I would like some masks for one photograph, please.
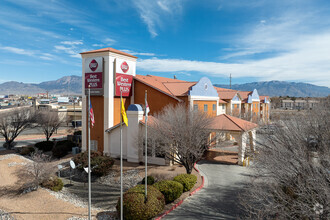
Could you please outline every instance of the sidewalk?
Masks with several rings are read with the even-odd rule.
[[[17,141],[34,140],[39,139],[46,139],[44,134],[28,134],[24,135],[20,135],[14,140]],[[62,130],[58,132],[58,133],[51,136],[51,139],[55,138],[64,137],[65,137],[69,134],[65,131]],[[4,138],[0,138],[0,141],[4,141],[5,140]]]

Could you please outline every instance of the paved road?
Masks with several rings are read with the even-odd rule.
[[[28,138],[24,140],[19,140],[19,137],[18,140],[15,140],[16,145],[15,146],[16,148],[26,146],[28,145],[37,143],[41,141],[45,141],[46,140],[45,137],[41,137],[43,138]],[[52,136],[51,139],[55,138],[59,140],[63,139],[67,136],[65,135],[54,135],[54,137]],[[7,149],[3,148],[3,144],[6,142],[2,140],[0,140],[0,152],[1,150],[5,150]]]
[[[249,172],[247,168],[235,165],[227,165],[214,163],[207,161],[202,161],[198,163],[198,168],[204,176],[206,180],[205,185],[201,190],[194,195],[186,199],[181,206],[178,207],[166,216],[164,219],[236,219],[243,214],[238,205],[238,194],[244,189],[244,183],[249,182]]]

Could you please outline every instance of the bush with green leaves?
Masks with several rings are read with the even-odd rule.
[[[152,186],[148,185],[147,188],[147,200],[145,200],[145,185],[137,185],[124,193],[123,198],[123,213],[124,219],[131,220],[138,220],[151,219],[156,216],[163,211],[165,204],[165,200],[163,194],[159,190]],[[119,197],[116,207],[119,216],[120,214],[120,198]]]
[[[107,175],[110,171],[114,163],[114,159],[109,156],[106,156],[101,153],[103,152],[91,151],[91,159],[92,175],[98,176],[102,176]],[[73,159],[73,160],[77,165],[79,164],[82,165],[77,168],[83,172],[83,168],[88,166],[88,151],[86,151],[76,155]]]
[[[153,176],[147,176],[147,185],[153,185],[155,182],[155,180]],[[145,184],[145,176],[142,181],[142,184]]]
[[[49,189],[56,192],[59,191],[61,191],[63,187],[63,182],[60,178],[56,177],[50,177],[50,178],[46,180],[41,183],[41,186]]]
[[[44,152],[50,151],[52,150],[54,146],[54,142],[52,141],[42,141],[37,143],[36,142],[35,147]]]
[[[153,185],[156,188],[164,195],[166,204],[173,202],[175,200],[181,196],[183,192],[183,186],[181,183],[174,181],[168,180],[165,180],[158,182]]]
[[[186,192],[193,188],[193,187],[195,184],[197,180],[197,177],[195,175],[191,174],[180,174],[180,175],[175,176],[173,180],[182,184],[184,188],[183,189],[184,192]]]
[[[34,147],[30,146],[28,147],[22,147],[20,151],[19,150],[20,155],[26,156],[24,155],[30,155],[35,152],[35,151]]]

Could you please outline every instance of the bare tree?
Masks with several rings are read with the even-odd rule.
[[[32,127],[35,119],[34,115],[30,110],[29,108],[16,108],[18,109],[9,110],[0,114],[0,135],[4,137],[5,138],[5,142],[3,146],[8,149],[10,149],[14,147],[14,141],[17,136],[23,131],[28,128]]]
[[[207,130],[208,125],[210,124],[211,118],[203,112],[189,110],[183,103],[175,106],[171,105],[165,107],[161,113],[155,116],[155,120],[152,121],[148,130],[148,142],[154,146],[156,145],[157,154],[164,155],[166,158],[184,166],[189,175],[192,171],[193,165],[201,158],[208,147],[210,143],[210,131]]]
[[[48,180],[51,176],[55,175],[56,168],[54,164],[50,162],[50,156],[45,155],[40,152],[36,152],[31,155],[31,158],[32,162],[27,163],[27,165],[17,170],[18,181],[17,184],[22,186],[23,189],[34,188],[32,189],[37,189],[43,181]]]
[[[60,125],[64,120],[58,115],[58,112],[54,111],[48,111],[42,110],[38,112],[38,116],[37,121],[38,125],[41,129],[45,135],[47,141],[49,141],[49,140],[54,133],[56,132]]]
[[[317,108],[311,111],[302,111],[287,115],[282,114],[274,129],[274,135],[266,135],[259,144],[259,153],[255,158],[253,167],[254,175],[251,183],[247,189],[246,193],[242,195],[241,202],[251,219],[330,219],[330,209],[329,205],[330,197],[330,148],[330,110],[330,102],[329,99]]]

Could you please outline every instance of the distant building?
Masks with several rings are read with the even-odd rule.
[[[313,109],[319,102],[318,100],[314,99],[307,98],[305,99],[301,98],[299,99],[294,99],[296,100],[288,99],[282,99],[281,102],[281,108],[287,110],[300,110]]]

